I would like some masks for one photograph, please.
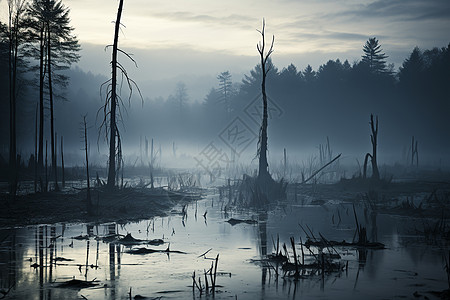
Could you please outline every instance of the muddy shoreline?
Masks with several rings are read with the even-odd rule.
[[[178,204],[193,201],[202,197],[201,192],[171,192],[160,189],[130,188],[117,189],[113,191],[98,188],[91,190],[92,208],[89,214],[87,207],[87,194],[86,189],[67,192],[59,192],[33,193],[25,195],[18,195],[13,202],[7,194],[0,195],[0,203],[3,203],[3,207],[0,211],[0,227],[5,228],[39,224],[66,223],[88,223],[93,222],[98,223],[113,222],[122,223],[147,219],[157,216],[165,216]]]
[[[88,222],[124,222],[148,219],[157,216],[165,216],[177,204],[201,198],[201,193],[156,191],[145,188],[130,188],[118,189],[112,192],[97,188],[91,191],[93,212],[88,215],[86,201],[86,190],[75,190],[71,192],[58,192],[34,193],[17,196],[13,202],[7,194],[0,194],[0,201],[4,206],[0,211],[0,227],[13,227],[37,224],[47,224],[63,222],[73,223]],[[375,186],[365,185],[355,181],[348,180],[333,184],[289,185],[287,201],[301,203],[305,201],[320,205],[330,201],[345,201],[357,203],[375,204],[380,213],[392,213],[409,216],[440,218],[443,213],[450,212],[450,181],[429,181],[419,180],[407,182],[386,183]]]

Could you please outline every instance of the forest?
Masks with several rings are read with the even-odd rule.
[[[337,59],[328,61],[315,70],[308,65],[301,70],[292,64],[281,69],[274,65],[268,76],[267,89],[278,118],[270,127],[273,152],[281,153],[283,148],[310,154],[328,136],[334,144],[353,156],[364,150],[365,121],[371,113],[379,115],[383,126],[389,129],[389,135],[383,136],[387,163],[405,163],[407,150],[412,134],[420,141],[425,164],[437,166],[442,158],[445,165],[449,163],[445,156],[450,146],[446,134],[446,123],[449,104],[447,100],[449,71],[449,47],[423,50],[415,47],[397,71],[382,57],[380,66],[373,72],[364,61],[365,52],[361,49],[362,60],[351,63]],[[196,148],[189,147],[206,144],[215,137],[235,118],[249,113],[249,107],[260,93],[260,66],[256,65],[241,81],[235,82],[229,71],[217,71],[217,85],[206,91],[204,99],[190,99],[189,88],[182,82],[176,83],[170,97],[166,99],[145,94],[143,103],[138,99],[133,99],[133,105],[127,106],[126,121],[123,125],[127,132],[124,136],[126,152],[135,159],[143,136],[154,139],[171,153],[173,142],[185,146],[189,157],[195,155]],[[77,165],[83,163],[82,152],[72,150],[80,147],[79,130],[83,115],[87,115],[92,126],[98,126],[96,116],[102,100],[98,89],[107,77],[84,72],[76,67],[58,72],[66,80],[64,86],[56,86],[55,115],[56,131],[64,136],[70,157],[75,157],[68,164]],[[20,91],[17,109],[17,143],[24,162],[33,154],[34,128],[36,116],[36,104],[39,98],[37,91],[36,72],[33,59],[23,57],[18,70]],[[9,103],[5,93],[2,103],[1,150],[2,162],[7,163],[9,148]],[[44,128],[50,129],[48,91],[44,88]],[[6,53],[2,62],[2,90],[8,90]],[[93,153],[97,164],[107,163],[98,153]],[[97,132],[91,135],[92,144],[96,143]],[[309,157],[304,154],[295,158],[300,161]],[[2,50],[7,51],[7,42],[3,39]],[[45,130],[43,134],[49,140],[50,134]],[[173,120],[182,121],[182,126]],[[430,118],[433,122],[423,122]]]
[[[346,58],[330,58],[314,70],[311,64],[276,66],[277,36],[284,33],[268,34],[264,17],[255,42],[258,63],[240,79],[231,69],[215,71],[216,84],[208,88],[201,99],[191,98],[189,85],[182,81],[174,82],[168,97],[157,96],[132,75],[140,59],[120,47],[124,32],[124,0],[118,0],[112,42],[104,47],[111,75],[89,73],[78,67],[82,47],[71,24],[70,9],[60,0],[8,0],[7,20],[0,21],[0,230],[0,299],[113,299],[210,298],[227,299],[334,298],[338,299],[397,298],[449,299],[450,295],[450,230],[448,226],[450,203],[450,141],[449,137],[450,89],[450,46],[425,49],[414,47],[398,68],[389,61],[389,49],[383,48],[383,39],[373,36],[361,41],[360,59],[351,62]]]

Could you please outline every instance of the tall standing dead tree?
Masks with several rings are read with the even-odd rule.
[[[116,120],[117,92],[117,61],[118,43],[120,24],[121,17],[123,6],[123,0],[120,0],[118,10],[115,26],[114,43],[113,41],[112,59],[111,63],[112,67],[112,74],[110,96],[110,132],[109,165],[107,185],[111,187],[115,185],[116,169],[115,170],[116,139],[119,135],[117,128]]]
[[[366,178],[367,170],[367,165],[369,157],[371,159],[372,169],[372,179],[379,180],[380,178],[377,162],[377,146],[378,124],[378,117],[377,115],[376,120],[374,123],[373,114],[371,114],[370,119],[370,124],[372,135],[371,133],[372,153],[373,154],[367,153],[364,161],[363,178]]]
[[[419,141],[415,140],[414,136],[412,136],[411,151],[411,166],[414,166],[414,160],[416,160],[416,166],[417,168],[419,164],[418,151],[418,142]]]
[[[87,188],[87,199],[86,197],[87,210],[89,214],[92,213],[91,197],[90,190],[90,181],[89,166],[88,151],[89,153],[88,146],[87,126],[86,118],[86,114],[84,117],[83,115],[83,125],[84,133],[83,131],[84,144],[85,156],[86,164],[86,168]]]
[[[274,37],[272,35],[272,41],[269,49],[266,53],[265,48],[265,22],[263,18],[263,23],[261,32],[258,30],[262,37],[262,41],[257,44],[257,49],[260,55],[262,76],[262,81],[261,86],[263,105],[263,111],[262,124],[260,129],[260,133],[258,146],[259,168],[258,178],[262,183],[271,177],[268,171],[267,150],[267,144],[268,136],[267,138],[268,116],[266,88],[266,77],[271,68],[271,64],[267,65],[268,60],[273,51]]]
[[[133,91],[133,85],[137,88],[142,101],[143,99],[140,91],[135,81],[130,78],[126,70],[122,64],[118,62],[117,57],[119,52],[123,54],[127,57],[137,66],[135,60],[126,52],[118,48],[119,33],[120,27],[120,23],[123,7],[123,0],[120,0],[115,24],[114,40],[113,45],[109,45],[104,48],[112,47],[112,58],[111,62],[112,72],[111,78],[102,84],[101,89],[106,85],[106,98],[105,103],[99,110],[103,110],[104,116],[99,131],[104,129],[107,141],[109,135],[109,160],[107,185],[109,189],[115,186],[117,169],[116,166],[120,167],[122,159],[121,154],[121,139],[117,124],[118,120],[121,120],[121,104],[123,107],[123,102],[117,90],[117,85],[118,73],[120,73],[123,82],[125,82],[130,92],[129,94],[128,101],[130,103]]]

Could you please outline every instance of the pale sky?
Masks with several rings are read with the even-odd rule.
[[[449,43],[450,15],[450,0],[393,0],[371,1],[344,0],[340,1],[312,0],[297,1],[293,0],[275,1],[261,0],[257,1],[235,0],[220,1],[202,0],[190,1],[182,0],[162,1],[140,0],[124,1],[124,9],[122,22],[125,26],[121,40],[122,46],[152,49],[187,47],[203,51],[222,51],[238,55],[254,55],[258,34],[255,29],[260,28],[262,17],[266,19],[268,34],[276,35],[276,50],[282,54],[295,54],[307,52],[345,52],[360,48],[368,37],[377,35],[387,51],[392,48],[396,50],[404,48],[409,49],[415,45],[432,46]],[[71,15],[76,32],[82,42],[104,44],[112,42],[113,27],[118,1],[112,0],[67,0],[63,2],[71,9]]]
[[[396,69],[416,45],[423,49],[448,46],[450,39],[450,0],[343,0],[339,1],[323,0],[238,0],[217,1],[213,0],[178,0],[166,1],[144,0],[125,0],[122,21],[123,27],[119,42],[121,48],[132,53],[139,64],[138,77],[142,80],[154,80],[191,76],[215,75],[228,69],[234,74],[248,73],[258,62],[256,45],[260,38],[256,30],[261,28],[262,18],[266,19],[266,32],[269,37],[275,35],[273,61],[280,69],[293,62],[299,69],[304,69],[308,63],[316,68],[330,59],[348,59],[350,63],[361,58],[362,46],[369,37],[377,36],[384,51],[389,57],[389,63],[395,63]],[[79,66],[86,71],[107,74],[109,65],[109,52],[102,51],[105,45],[112,44],[114,27],[118,4],[118,0],[63,0],[64,4],[71,9],[72,25],[83,49]],[[6,1],[0,1],[4,10]],[[1,12],[2,20],[6,12]]]
[[[225,1],[199,0],[181,0],[163,1],[141,0],[125,0],[122,22],[126,27],[120,40],[122,47],[149,49],[190,49],[211,52],[224,52],[236,55],[256,55],[255,45],[259,37],[256,29],[260,29],[262,17],[266,19],[268,34],[276,37],[275,49],[278,55],[294,55],[313,52],[330,53],[358,51],[369,37],[377,36],[385,51],[410,51],[416,45],[420,47],[445,46],[450,40],[450,0],[382,0],[378,1],[350,0],[333,1],[325,0],[271,0],[229,0]],[[117,10],[118,0],[65,0],[64,2],[71,10],[71,15],[76,32],[81,42],[104,45],[112,42],[113,22]]]

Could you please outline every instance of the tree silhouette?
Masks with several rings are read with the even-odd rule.
[[[374,73],[385,73],[387,70],[386,59],[388,56],[384,53],[382,53],[382,50],[376,37],[370,38],[363,47],[364,54],[362,57],[362,62],[367,65],[370,71]]]
[[[342,64],[338,58],[336,61],[330,60],[325,64],[320,66],[317,73],[317,78],[320,83],[326,87],[331,86],[338,86],[336,87],[342,86],[342,84],[345,80],[345,70]]]
[[[8,68],[8,54],[9,48],[7,40],[7,26],[0,21],[0,90],[5,91],[9,91],[9,84],[8,80],[9,76]],[[8,107],[9,97],[8,93],[0,93],[0,106],[1,104],[0,113],[0,137],[2,137],[0,143],[3,147],[3,142],[9,134],[9,111]]]
[[[219,81],[219,90],[221,94],[219,101],[224,103],[227,115],[229,115],[231,111],[230,101],[231,91],[232,86],[231,75],[229,71],[226,71],[221,73],[216,77]]]
[[[297,70],[296,66],[291,63],[292,64],[288,65],[285,69],[284,67],[279,74],[279,81],[280,85],[283,85],[283,87],[291,89],[294,87],[296,87],[300,86],[303,82],[303,78],[302,73]]]
[[[425,68],[425,66],[422,54],[419,48],[415,47],[412,52],[407,59],[406,58],[399,70],[398,77],[401,85],[405,86],[407,89],[411,89],[416,90],[418,86],[424,85],[421,81],[421,77],[423,76],[423,72]]]
[[[43,109],[44,85],[45,75],[47,78],[47,83],[49,100],[50,118],[51,152],[52,165],[55,182],[55,189],[58,189],[57,174],[56,148],[54,122],[54,83],[66,88],[68,77],[56,72],[70,68],[71,64],[77,62],[80,57],[78,53],[80,46],[75,36],[72,35],[74,28],[70,26],[69,8],[65,7],[61,0],[33,0],[28,9],[28,14],[32,20],[30,24],[30,29],[31,41],[39,44],[38,50],[31,53],[31,55],[39,58],[40,111],[39,154],[40,166],[42,161],[41,157],[42,155],[44,116]]]
[[[8,54],[8,72],[9,76],[8,80],[9,84],[9,102],[10,140],[9,155],[10,195],[15,196],[17,187],[17,154],[16,123],[16,110],[18,90],[17,86],[20,58],[19,51],[25,41],[25,16],[26,2],[23,0],[7,0],[8,10],[8,23],[5,32],[7,36],[7,42],[9,47]]]
[[[363,173],[363,178],[366,178],[367,166],[368,161],[369,157],[371,159],[372,171],[372,176],[371,178],[375,180],[379,180],[380,178],[377,161],[377,146],[378,124],[378,117],[377,115],[376,120],[374,123],[373,114],[371,114],[370,119],[370,125],[372,134],[371,135],[372,150],[372,154],[368,153],[366,154],[364,162]]]
[[[186,84],[182,82],[178,82],[176,86],[175,94],[175,98],[178,105],[179,111],[180,116],[181,116],[184,108],[185,108],[188,97],[187,91]]]
[[[259,53],[261,62],[261,73],[262,75],[261,88],[263,104],[263,109],[262,124],[261,124],[258,149],[259,165],[258,179],[262,182],[266,181],[271,177],[268,171],[267,150],[267,140],[268,114],[266,88],[266,79],[267,73],[271,70],[271,66],[267,64],[269,57],[273,53],[274,36],[272,37],[272,41],[269,49],[266,53],[265,48],[265,21],[263,20],[262,30],[257,32],[261,33],[262,41],[257,44],[257,49]]]
[[[120,133],[117,124],[118,120],[122,120],[121,109],[121,105],[123,105],[123,101],[119,94],[117,89],[118,77],[118,71],[121,74],[123,82],[125,82],[129,90],[128,102],[130,102],[133,92],[133,85],[137,89],[143,102],[143,99],[139,89],[135,81],[130,78],[126,70],[117,58],[119,52],[123,54],[131,60],[137,66],[135,60],[127,53],[119,48],[118,47],[120,24],[123,7],[123,0],[119,0],[119,5],[115,23],[114,38],[113,45],[106,46],[105,48],[112,47],[111,72],[111,79],[110,79],[103,83],[101,87],[106,86],[106,97],[104,105],[98,111],[103,110],[103,118],[99,130],[99,134],[104,129],[105,134],[107,141],[109,137],[109,150],[107,187],[110,189],[115,186],[116,174],[122,163],[122,153]],[[116,171],[116,165],[118,169]]]
[[[241,92],[242,91],[248,94],[261,93],[261,79],[263,75],[261,65],[259,62],[255,67],[251,70],[249,75],[246,74],[242,80]],[[278,73],[278,69],[274,65],[270,57],[269,56],[265,64],[265,68],[271,71],[270,73],[266,72],[266,84],[272,86],[275,84]]]
[[[52,163],[55,181],[55,189],[58,190],[57,173],[56,146],[54,124],[54,99],[52,73],[58,69],[67,68],[68,65],[79,60],[78,52],[80,47],[75,37],[71,35],[73,28],[69,26],[70,21],[69,16],[69,9],[64,6],[61,0],[57,1],[51,0],[45,0],[46,15],[48,16],[46,20],[47,40],[47,70],[49,94],[50,110],[51,142]],[[56,69],[53,71],[53,65]],[[68,80],[66,80],[60,83],[63,83]]]
[[[316,72],[312,69],[311,65],[308,64],[306,68],[305,68],[302,73],[306,84],[311,85],[315,82],[316,78]]]
[[[31,20],[30,25],[30,41],[38,43],[38,49],[31,48],[29,52],[28,52],[30,56],[36,58],[39,62],[39,128],[38,151],[38,156],[37,160],[38,164],[38,171],[40,177],[42,175],[44,164],[44,160],[43,156],[44,152],[43,147],[44,125],[44,83],[46,70],[44,61],[46,53],[45,48],[46,39],[45,37],[46,33],[45,28],[46,22],[45,22],[43,2],[42,0],[33,0],[28,7],[27,12]]]

